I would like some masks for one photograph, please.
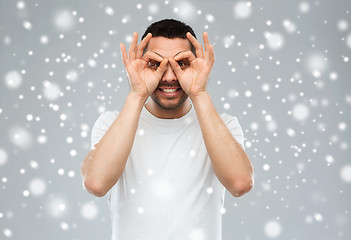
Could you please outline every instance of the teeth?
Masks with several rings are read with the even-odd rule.
[[[161,89],[163,92],[172,93],[176,91],[178,89]]]

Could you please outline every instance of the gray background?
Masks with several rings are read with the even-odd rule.
[[[208,31],[210,40],[214,45],[216,60],[209,83],[208,90],[219,113],[225,112],[237,116],[244,132],[246,150],[254,166],[255,186],[249,193],[239,198],[233,198],[227,191],[223,219],[223,240],[304,239],[351,239],[350,222],[351,171],[350,152],[350,113],[351,101],[350,74],[351,40],[350,1],[291,1],[273,0],[252,2],[250,7],[238,1],[81,1],[20,1],[0,0],[0,239],[110,239],[111,229],[107,197],[97,198],[82,189],[80,167],[89,150],[92,126],[100,114],[107,110],[121,110],[129,87],[120,54],[119,42],[129,43],[134,30],[141,35],[150,23],[165,18],[174,18],[184,21],[192,26],[202,43],[202,31]]]

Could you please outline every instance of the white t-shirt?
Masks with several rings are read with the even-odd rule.
[[[134,142],[124,171],[118,181],[107,193],[111,213],[112,229],[112,240],[193,240],[197,239],[206,240],[221,240],[222,219],[221,212],[224,203],[225,189],[216,176],[207,152],[194,107],[183,117],[176,119],[160,119],[151,114],[144,106],[142,110]],[[92,130],[91,149],[103,136],[117,117],[119,111],[108,111],[101,114],[95,123]],[[237,118],[224,113],[220,115],[222,119],[234,137],[244,147],[244,139],[242,130]]]

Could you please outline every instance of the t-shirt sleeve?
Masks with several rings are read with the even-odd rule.
[[[224,118],[224,121],[225,123],[232,135],[236,140],[243,148],[245,151],[244,140],[244,135],[241,127],[237,118],[238,117],[234,117],[227,114],[226,114],[221,118]]]
[[[99,142],[110,127],[114,121],[117,115],[110,111],[108,111],[101,114],[96,121],[93,126],[91,136],[91,145],[90,149],[91,151],[98,142]]]

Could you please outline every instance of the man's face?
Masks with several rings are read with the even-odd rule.
[[[164,110],[173,110],[178,108],[185,102],[188,97],[186,93],[182,90],[177,78],[171,67],[170,63],[168,63],[167,69],[160,81],[158,86],[151,96],[151,98],[158,106]],[[163,37],[152,37],[148,43],[147,50],[155,53],[159,55],[164,58],[174,57],[181,52],[187,51],[191,50],[190,43],[187,39],[183,39],[179,38],[170,39]],[[187,67],[183,64],[182,68]]]

